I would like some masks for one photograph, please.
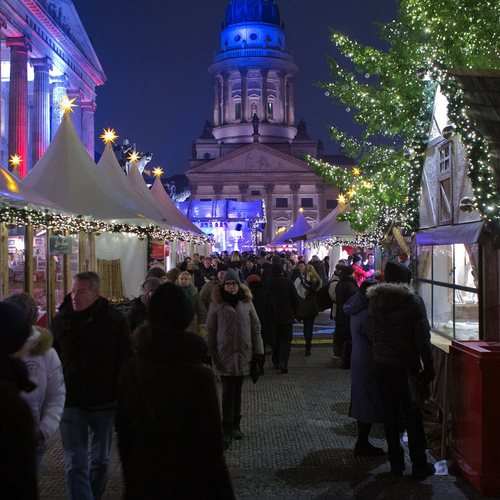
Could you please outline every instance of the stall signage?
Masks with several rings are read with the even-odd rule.
[[[53,255],[72,254],[72,238],[70,237],[54,236],[50,236],[49,241],[49,254]]]

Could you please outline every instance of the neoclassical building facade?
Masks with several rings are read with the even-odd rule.
[[[106,79],[104,72],[71,0],[0,0],[0,23],[1,43],[0,48],[1,70],[1,163],[4,168],[9,164],[9,159],[16,155],[20,157],[19,171],[22,178],[31,169],[46,150],[62,119],[62,114],[58,104],[66,94],[77,106],[72,114],[72,119],[76,129],[89,154],[94,158],[94,115],[96,107],[96,87],[103,84]]]
[[[221,48],[209,69],[214,91],[213,122],[207,122],[200,138],[193,143],[191,167],[187,172],[192,200],[205,201],[227,199],[239,201],[253,201],[260,198],[265,200],[268,221],[264,235],[264,242],[270,243],[279,227],[290,227],[298,217],[299,208],[303,208],[306,220],[312,225],[328,214],[336,205],[337,191],[314,174],[313,168],[302,159],[302,152],[317,158],[323,155],[323,146],[310,138],[303,119],[296,126],[294,81],[298,70],[291,55],[285,52],[285,32],[276,3],[271,0],[232,0],[227,7],[225,22],[220,34]],[[349,159],[338,155],[337,160],[345,158],[347,165],[351,163]]]

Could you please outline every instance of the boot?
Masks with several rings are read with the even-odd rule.
[[[234,418],[233,423],[233,431],[232,435],[233,439],[237,440],[241,440],[243,437],[240,426],[240,422],[242,417],[240,416]]]
[[[233,435],[233,423],[231,422],[224,422],[222,423],[223,429],[223,440],[224,448],[226,451],[229,447],[232,441]]]

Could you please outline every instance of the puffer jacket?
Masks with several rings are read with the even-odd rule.
[[[38,441],[38,447],[43,449],[44,442],[57,430],[64,407],[66,391],[61,362],[54,348],[52,348],[53,336],[49,330],[39,327],[32,327],[32,332],[28,340],[27,351],[23,358],[29,372],[29,379],[38,387],[30,392],[22,392],[21,395],[29,405],[32,411],[35,428],[35,436]]]
[[[212,357],[213,368],[215,375],[232,376],[249,375],[251,362],[254,354],[264,354],[263,342],[261,336],[261,327],[259,319],[252,301],[252,295],[250,290],[246,285],[240,284],[244,294],[244,299],[239,301],[234,308],[222,299],[222,287],[219,285],[214,288],[212,295],[212,302],[207,316],[206,333],[205,339],[207,343],[209,356]]]
[[[421,297],[415,294],[409,285],[398,283],[381,283],[369,288],[366,295],[370,299],[369,306],[369,313],[372,326],[374,342],[373,346],[374,362],[409,368],[412,373],[416,373],[421,367],[421,359],[424,366],[424,370],[429,380],[434,379],[433,353],[430,338],[430,328],[424,303]]]

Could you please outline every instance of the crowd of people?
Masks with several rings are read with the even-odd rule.
[[[287,374],[295,322],[302,321],[306,356],[311,355],[314,322],[319,313],[318,294],[325,287],[331,298],[331,318],[335,319],[334,354],[352,372],[351,417],[359,422],[355,455],[380,455],[385,452],[369,443],[371,424],[384,422],[392,473],[402,475],[405,461],[399,439],[402,414],[407,427],[414,478],[424,478],[434,472],[425,455],[426,442],[420,411],[412,406],[405,381],[409,371],[427,385],[435,376],[424,302],[409,287],[411,275],[405,264],[389,260],[383,274],[374,271],[373,255],[367,255],[365,264],[356,254],[336,264],[330,279],[330,261],[313,256],[307,263],[298,254],[240,253],[189,257],[167,272],[158,266],[150,269],[142,285],[142,295],[131,302],[126,318],[101,295],[100,277],[94,272],[79,273],[73,279],[71,292],[63,301],[48,330],[37,327],[38,310],[35,301],[26,293],[14,293],[0,303],[0,316],[3,326],[0,336],[0,398],[8,403],[0,413],[0,425],[11,430],[0,456],[0,490],[8,498],[36,498],[36,476],[47,440],[59,426],[66,459],[66,487],[69,500],[100,500],[107,485],[111,441],[116,428],[127,499],[170,498],[235,498],[223,454],[233,441],[242,439],[242,393],[245,378],[255,369],[263,375],[266,355],[278,373]],[[219,408],[216,381],[222,385],[222,412]]]

